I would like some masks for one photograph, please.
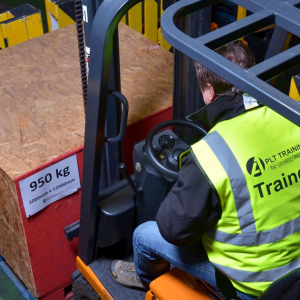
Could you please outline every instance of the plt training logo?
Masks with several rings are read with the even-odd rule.
[[[255,177],[258,177],[262,175],[262,173],[265,169],[265,165],[262,159],[258,158],[257,160],[254,156],[247,161],[246,167],[249,174]]]

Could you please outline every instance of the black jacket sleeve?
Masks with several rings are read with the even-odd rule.
[[[182,168],[179,172],[179,178],[165,199],[162,203],[156,216],[156,220],[160,232],[164,239],[170,243],[179,246],[187,246],[192,244],[200,238],[201,238],[205,231],[213,227],[217,222],[221,215],[221,211],[218,197],[191,155],[184,160]]]

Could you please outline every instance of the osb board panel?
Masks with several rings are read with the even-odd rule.
[[[78,57],[77,42],[75,25],[70,26],[47,34],[40,37],[6,49],[0,52],[0,167],[12,178],[19,176],[47,162],[56,157],[83,145],[84,127],[84,117]],[[130,107],[128,125],[171,105],[172,93],[172,55],[124,24],[120,24],[120,52],[122,87],[122,91],[128,99]]]
[[[0,226],[0,254],[4,257],[6,261],[31,292],[36,296],[36,290],[28,251],[19,207],[17,198],[17,194],[15,184],[1,169],[0,171],[0,205],[1,209]]]
[[[59,30],[0,51],[0,168],[6,172],[10,177],[14,178],[43,164],[54,158],[83,144],[84,120],[84,115],[81,91],[80,73],[76,37],[73,27]]]
[[[121,79],[121,88],[122,92],[127,98],[129,102],[129,106],[128,125],[140,120],[150,114],[154,113],[172,105],[173,85],[172,87],[173,75],[173,55],[127,26],[120,22],[119,29],[120,51]]]

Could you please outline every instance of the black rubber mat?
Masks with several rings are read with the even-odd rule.
[[[114,299],[123,300],[144,300],[146,292],[133,289],[120,285],[113,280],[108,273],[108,267],[111,261],[110,259],[105,258],[101,258],[89,265],[95,274],[100,280],[101,282],[110,294]],[[130,259],[126,259],[126,261],[130,261],[132,259],[128,258]]]

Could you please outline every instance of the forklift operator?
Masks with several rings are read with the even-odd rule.
[[[154,221],[144,223],[135,230],[133,238],[134,263],[113,260],[108,272],[118,283],[135,288],[147,288],[150,282],[170,269],[170,266],[175,266],[204,281],[218,292],[216,277],[217,271],[229,278],[239,299],[256,299],[272,282],[300,266],[300,209],[299,200],[300,170],[300,155],[299,128],[295,125],[198,63],[195,63],[196,71],[206,106],[187,118],[193,121],[197,120],[211,128],[207,136],[190,147],[191,154],[185,159],[177,181],[161,205]],[[216,52],[246,70],[255,64],[253,54],[243,41],[235,41],[216,50]]]

